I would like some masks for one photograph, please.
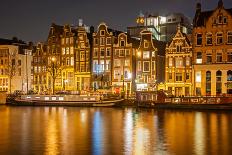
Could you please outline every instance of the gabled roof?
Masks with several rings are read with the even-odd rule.
[[[218,9],[219,5],[216,9],[207,11],[200,12],[202,11],[198,12],[196,10],[196,13],[193,21],[193,25],[194,27],[198,27],[205,26],[206,21],[207,21],[214,12],[214,10],[215,12],[217,8]],[[225,9],[226,11],[232,15],[232,8],[228,9]]]

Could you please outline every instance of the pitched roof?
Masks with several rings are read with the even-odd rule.
[[[166,42],[160,41],[153,39],[153,43],[154,47],[158,49],[158,55],[163,56],[165,56],[165,54]]]
[[[193,22],[193,26],[196,27],[205,26],[205,23],[213,13],[215,10],[209,10],[211,11],[196,12]],[[228,9],[224,9],[228,12],[232,15],[232,8]]]

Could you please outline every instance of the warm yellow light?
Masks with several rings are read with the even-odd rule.
[[[54,57],[52,57],[52,61],[55,62],[56,58]]]
[[[140,57],[141,57],[141,51],[138,51],[137,56]]]

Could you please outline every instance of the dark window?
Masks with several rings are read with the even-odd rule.
[[[227,73],[227,81],[232,81],[232,71],[230,69]]]
[[[190,78],[190,74],[188,73],[186,73],[186,80],[189,80]]]
[[[217,36],[217,44],[222,44],[223,42],[223,34],[222,33],[218,33]]]
[[[208,71],[206,73],[206,94],[209,95],[211,94],[211,73],[212,72]]]
[[[123,39],[121,42],[120,40],[120,45],[123,46],[125,46],[125,41]]]
[[[226,24],[227,24],[227,17],[224,17],[223,19],[223,23]]]
[[[197,45],[202,45],[202,34],[197,34]]]
[[[212,54],[207,54],[207,57],[206,62],[208,63],[212,63]]]
[[[216,94],[221,94],[222,90],[222,82],[221,84],[222,72],[221,71],[217,71],[216,74]]]
[[[169,79],[172,79],[172,73],[167,74],[169,75]]]
[[[217,53],[217,57],[216,58],[217,62],[222,62],[222,53]]]
[[[104,49],[101,49],[101,55],[100,56],[104,57]]]
[[[227,62],[232,62],[232,52],[228,52],[227,55]]]
[[[228,44],[232,44],[232,32],[228,32],[227,36],[227,40]]]
[[[206,37],[206,41],[207,45],[212,45],[212,34],[207,34]]]
[[[176,73],[176,81],[182,81],[182,73]]]

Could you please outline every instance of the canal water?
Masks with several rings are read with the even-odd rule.
[[[83,155],[87,154],[102,155],[121,155],[119,154],[133,155],[153,154],[162,155],[171,154],[180,155],[184,154],[189,155],[194,154],[198,155],[217,154],[232,154],[232,113],[228,112],[212,111],[191,111],[157,110],[139,110],[128,108],[93,108],[63,107],[14,107],[0,106],[0,154],[5,155],[10,154],[14,155],[21,154],[25,155],[30,154],[47,154],[51,155],[56,154],[74,154]]]

